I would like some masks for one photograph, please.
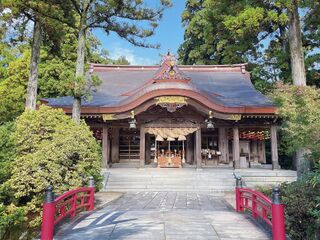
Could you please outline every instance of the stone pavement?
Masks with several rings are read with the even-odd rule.
[[[90,240],[127,239],[138,240],[158,240],[162,239],[173,240],[187,239],[198,240],[205,239],[220,240],[237,240],[241,239],[252,240],[260,240],[271,239],[270,233],[266,231],[258,225],[248,216],[244,214],[237,214],[223,198],[217,198],[212,195],[203,193],[181,192],[173,192],[133,192],[127,193],[118,199],[110,203],[103,208],[89,214],[85,214],[76,218],[68,224],[61,227],[55,236],[55,239],[72,240],[77,240],[81,239]]]

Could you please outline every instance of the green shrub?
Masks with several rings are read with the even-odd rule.
[[[0,126],[0,239],[12,239],[10,236],[12,232],[16,232],[16,228],[26,222],[24,207],[18,207],[14,204],[14,200],[13,193],[10,187],[6,181],[10,178],[13,164],[12,164],[16,154],[15,151],[14,144],[10,136],[13,130],[13,122],[7,123]]]
[[[22,227],[21,226],[25,224],[26,219],[25,215],[25,211],[24,207],[17,207],[13,204],[5,205],[1,203],[0,204],[0,239],[15,239],[12,237],[12,233],[17,232],[15,233],[20,234],[22,233],[17,230]]]
[[[312,212],[316,209],[317,205],[317,198],[320,194],[319,187],[313,187],[309,182],[305,180],[295,182],[288,184],[283,184],[281,187],[283,196],[282,199],[285,206],[286,228],[289,235],[293,240],[296,239],[302,240],[307,239],[316,239],[316,233],[319,229],[319,225],[317,225],[317,218]]]
[[[10,136],[13,130],[13,124],[14,123],[10,122],[0,126],[0,185],[4,182],[10,177],[11,173],[12,162],[15,156],[15,151],[14,144]],[[0,199],[1,201],[1,196]]]
[[[286,154],[292,154],[298,149],[304,148],[310,150],[313,162],[320,162],[320,107],[319,109],[320,101],[320,89],[309,86],[299,86],[287,85],[279,82],[274,90],[270,95],[270,96],[278,107],[278,115],[282,118],[281,133],[281,148],[286,150]]]
[[[280,185],[282,201],[285,205],[285,213],[286,233],[290,236],[292,240],[316,240],[319,233],[320,227],[320,216],[319,212],[320,202],[320,191],[319,184],[315,185],[310,182],[310,177],[308,176],[303,179],[296,182],[288,183],[284,183]],[[272,192],[271,188],[264,188],[260,187],[258,190],[262,192],[267,196],[271,197]]]
[[[28,212],[28,216],[33,219],[31,225],[38,225],[40,222],[40,213],[43,200],[44,191],[49,185],[53,185],[56,193],[60,194],[68,190],[85,185],[87,184],[89,175],[94,177],[99,188],[102,178],[100,174],[101,166],[101,153],[99,145],[94,138],[88,126],[83,122],[76,124],[70,117],[65,115],[63,111],[42,106],[38,111],[26,111],[16,120],[15,127],[12,137],[17,152],[12,171],[12,176],[9,182],[11,188],[14,192],[14,196],[18,201],[19,206],[25,206]]]

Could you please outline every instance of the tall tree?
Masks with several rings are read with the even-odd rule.
[[[155,45],[149,44],[145,42],[145,38],[152,36],[165,9],[171,5],[170,0],[160,0],[160,6],[156,8],[149,7],[145,5],[144,1],[140,0],[133,1],[129,0],[104,0],[100,1],[96,0],[84,0],[80,1],[74,0],[68,0],[72,3],[74,11],[77,13],[79,21],[77,25],[78,33],[78,43],[76,67],[74,98],[72,117],[76,122],[80,121],[81,100],[85,92],[84,87],[87,86],[85,76],[85,41],[88,29],[98,28],[103,29],[108,34],[114,32],[134,45],[145,47],[158,47]],[[151,27],[146,27],[145,23],[149,23]]]
[[[179,59],[184,63],[191,64],[195,63],[210,64],[230,64],[238,62],[249,62],[249,69],[252,74],[252,78],[255,84],[262,90],[271,83],[281,79],[287,82],[292,82],[291,68],[293,65],[290,56],[290,46],[289,35],[288,31],[293,8],[292,1],[285,1],[279,0],[271,1],[249,0],[239,0],[230,5],[230,1],[226,0],[188,0],[182,18],[185,28],[185,40],[179,49]],[[319,25],[319,18],[315,17],[319,7],[319,1],[313,0],[296,2],[299,7],[303,8],[304,18],[311,24],[303,26],[303,48],[307,51],[303,59],[306,61],[309,78],[308,83],[316,84],[320,79],[319,71],[314,67],[320,64],[319,45],[317,30]]]
[[[24,104],[27,88],[30,65],[31,50],[29,44],[29,40],[26,36],[24,41],[15,40],[13,44],[8,39],[8,35],[0,39],[0,125],[5,122],[13,120],[22,113],[25,108]],[[38,93],[38,98],[47,98],[72,95],[73,91],[73,87],[77,54],[76,55],[77,45],[77,31],[65,25],[64,30],[63,38],[58,49],[50,41],[46,41],[46,36],[43,40],[40,53],[41,59],[39,64]],[[121,58],[117,59],[111,59],[107,51],[101,46],[101,42],[91,33],[86,42],[86,55],[88,62],[93,62],[107,64],[118,64],[116,63],[129,64],[126,60]]]
[[[291,65],[293,84],[299,86],[306,86],[306,74],[304,60],[304,56],[302,44],[302,40],[300,22],[300,18],[298,8],[299,8],[297,0],[292,0],[292,3],[288,7],[288,15],[289,19],[288,24],[288,37],[290,48],[291,61]]]
[[[45,35],[50,37],[60,35],[59,26],[61,30],[61,22],[69,23],[71,22],[69,18],[72,17],[72,11],[70,14],[70,9],[65,1],[59,0],[3,0],[3,7],[11,10],[13,21],[23,25],[21,34],[24,35],[29,22],[33,22],[31,52],[29,76],[25,108],[28,109],[35,109],[36,105],[38,85],[38,73],[40,58],[40,52],[41,42],[44,35]]]
[[[34,24],[33,32],[32,49],[31,53],[32,51],[30,62],[30,66],[29,79],[27,89],[27,93],[25,107],[27,109],[32,109],[32,110],[36,109],[37,90],[38,80],[38,67],[40,60],[40,56],[41,34],[41,26],[39,21],[35,19]]]

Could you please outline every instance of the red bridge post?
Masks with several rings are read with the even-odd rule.
[[[240,190],[242,187],[242,181],[241,177],[236,177],[236,211],[239,212],[243,212],[243,208],[241,206],[241,195]]]
[[[51,240],[53,239],[54,229],[54,220],[55,208],[54,197],[53,188],[54,187],[50,186],[46,189],[45,197],[45,201],[43,207],[42,219],[41,232],[41,240]]]
[[[284,206],[281,202],[280,190],[278,187],[274,187],[272,193],[272,228],[273,240],[284,240],[286,239],[285,232],[285,223],[284,210]]]

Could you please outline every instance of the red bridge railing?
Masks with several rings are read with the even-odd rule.
[[[286,240],[285,233],[284,205],[281,203],[280,194],[280,188],[273,188],[272,195],[272,201],[267,197],[261,193],[257,191],[247,188],[242,188],[242,181],[240,177],[236,177],[236,212],[243,212],[247,210],[251,211],[253,219],[255,219],[259,217],[272,227],[273,240]]]
[[[45,201],[43,207],[42,219],[41,232],[41,240],[52,240],[54,233],[54,226],[58,224],[62,220],[67,217],[75,217],[77,213],[83,210],[90,211],[94,209],[94,193],[95,189],[94,185],[94,181],[92,177],[89,178],[89,187],[83,187],[71,190],[54,199],[53,187],[50,185],[46,191],[45,197]]]

